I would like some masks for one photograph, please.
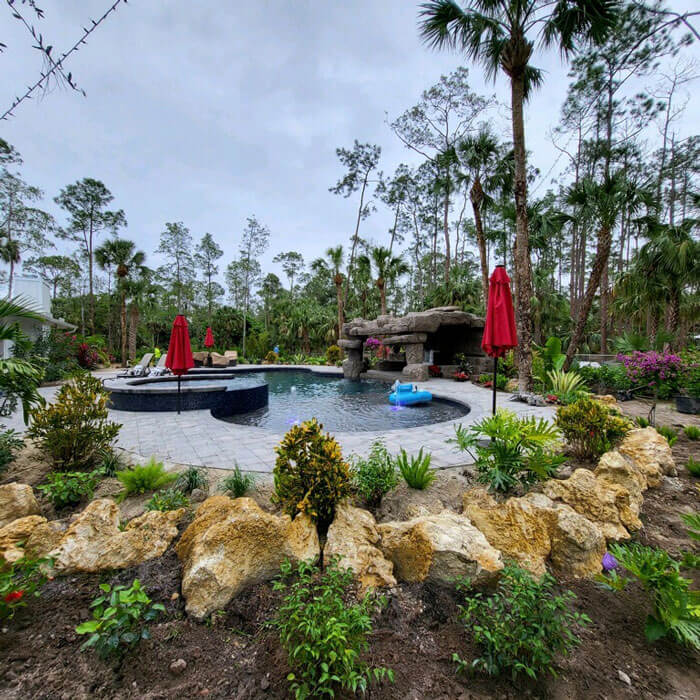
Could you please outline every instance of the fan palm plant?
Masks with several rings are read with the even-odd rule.
[[[14,411],[18,402],[22,404],[23,416],[26,424],[31,409],[44,404],[44,400],[37,390],[43,378],[43,368],[34,362],[18,357],[0,358],[0,415],[8,415]],[[0,299],[0,341],[10,341],[16,350],[27,351],[31,345],[31,341],[21,329],[18,323],[18,319],[34,320],[43,322],[42,316],[36,311],[31,302],[21,297],[12,299]]]
[[[516,223],[515,274],[519,348],[519,386],[527,390],[531,383],[531,321],[530,304],[532,289],[527,212],[527,169],[523,107],[531,91],[542,83],[542,72],[530,64],[536,36],[546,46],[557,45],[565,55],[573,52],[579,44],[589,41],[602,42],[614,24],[619,4],[617,0],[559,0],[552,2],[545,0],[472,0],[463,8],[454,0],[432,0],[422,5],[421,33],[425,41],[432,47],[461,49],[470,59],[481,63],[490,77],[495,78],[501,69],[509,79],[511,90],[511,107],[514,154]]]
[[[342,337],[342,328],[344,321],[343,286],[343,277],[341,271],[344,259],[343,245],[338,245],[340,246],[328,248],[326,252],[326,256],[333,269],[333,279],[336,290],[337,306],[338,340]]]
[[[409,268],[399,256],[394,256],[388,248],[379,246],[371,248],[369,258],[371,263],[374,267],[376,277],[375,283],[380,295],[380,314],[386,315],[386,283],[388,278],[395,278],[408,272]]]

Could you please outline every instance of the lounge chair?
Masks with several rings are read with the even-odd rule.
[[[167,355],[161,355],[161,356],[156,366],[151,370],[149,374],[155,376],[162,376],[171,372],[165,365]]]
[[[146,353],[142,358],[140,362],[133,367],[129,368],[117,375],[118,378],[145,376],[149,372],[149,367],[153,358],[153,353]]]

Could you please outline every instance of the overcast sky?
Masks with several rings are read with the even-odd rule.
[[[256,2],[200,0],[132,1],[118,9],[71,60],[69,68],[88,97],[61,90],[19,106],[14,117],[0,124],[0,134],[22,153],[24,179],[46,191],[45,206],[62,220],[51,200],[64,185],[86,176],[101,179],[115,196],[114,206],[124,208],[130,226],[121,234],[139,243],[153,268],[161,262],[153,253],[165,221],[184,221],[196,240],[209,231],[224,249],[222,268],[235,256],[246,217],[253,214],[272,231],[270,250],[263,262],[268,271],[275,252],[298,249],[309,262],[332,244],[346,243],[353,229],[356,203],[327,192],[343,172],[334,151],[357,140],[382,145],[381,169],[390,174],[400,161],[416,162],[384,123],[417,102],[420,92],[464,62],[458,54],[432,52],[421,45],[417,29],[417,3],[411,0],[260,0]],[[546,134],[555,125],[566,90],[566,71],[557,54],[541,55],[535,63],[546,70],[546,83],[526,109],[526,137],[533,164],[551,176],[535,186],[541,195],[564,163],[549,141]],[[0,106],[3,112],[17,93],[36,79],[42,62],[25,30],[1,4],[0,39],[9,46],[1,56]],[[89,19],[100,16],[111,0],[39,0],[47,16],[37,25],[57,52],[74,43]],[[505,80],[486,84],[480,67],[469,65],[473,90],[509,101]],[[388,241],[389,216],[382,211],[364,223],[364,233],[378,242]],[[700,100],[693,101],[680,128],[685,131],[700,123]],[[695,7],[695,0],[676,0],[670,4],[679,10]],[[507,129],[508,111],[503,106],[494,117]]]

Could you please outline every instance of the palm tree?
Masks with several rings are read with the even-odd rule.
[[[510,79],[512,127],[515,164],[514,190],[516,211],[516,236],[514,258],[517,314],[519,386],[521,390],[529,389],[532,382],[532,324],[531,313],[532,277],[529,250],[527,211],[527,169],[523,105],[531,91],[542,83],[542,72],[530,64],[536,34],[545,46],[557,45],[565,55],[572,52],[581,41],[601,42],[613,26],[618,8],[617,0],[474,0],[465,9],[452,0],[432,0],[422,5],[421,35],[431,47],[461,49],[472,60],[483,64],[488,75],[494,79],[501,69]]]
[[[486,309],[488,298],[488,263],[483,223],[481,214],[484,201],[487,196],[483,188],[484,184],[490,185],[498,165],[499,151],[498,140],[491,132],[487,126],[483,126],[476,135],[471,135],[462,140],[457,149],[460,161],[465,166],[471,183],[470,198],[474,216],[477,244],[479,250],[484,304]]]
[[[117,290],[120,302],[121,360],[122,358],[122,366],[126,366],[127,360],[127,307],[126,303],[129,275],[142,266],[145,260],[145,254],[137,250],[134,242],[124,239],[115,238],[105,242],[95,250],[95,258],[99,266],[103,269],[109,269],[111,265],[116,268],[117,284]]]
[[[683,293],[689,286],[700,282],[700,243],[693,238],[693,233],[700,225],[700,221],[696,219],[685,219],[680,225],[672,226],[664,224],[653,218],[647,220],[649,240],[640,250],[638,257],[639,264],[646,272],[648,277],[656,281],[664,289],[668,307],[666,330],[677,338],[679,330],[681,311],[681,301]]]
[[[327,248],[326,255],[333,269],[335,288],[336,286],[338,329],[338,340],[340,340],[342,333],[342,329],[344,321],[343,286],[343,277],[341,271],[344,259],[344,253],[342,244],[334,248]]]
[[[369,264],[371,269],[372,265],[374,266],[375,278],[375,283],[380,295],[380,311],[381,315],[386,315],[386,283],[388,279],[392,279],[408,272],[409,268],[400,257],[393,255],[388,248],[378,246],[370,248],[369,257],[362,256],[367,261],[362,264]]]

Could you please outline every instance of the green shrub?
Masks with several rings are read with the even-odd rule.
[[[14,562],[3,562],[3,566],[0,566],[0,620],[11,619],[18,608],[26,606],[29,599],[40,595],[40,589],[47,580],[47,572],[52,564],[52,559],[34,559],[24,557]]]
[[[583,458],[592,458],[598,456],[611,449],[617,441],[624,437],[632,427],[632,423],[615,409],[601,402],[586,397],[582,398],[567,406],[560,407],[557,411],[555,422],[567,441],[574,455]]]
[[[355,604],[346,603],[346,598],[354,579],[352,570],[339,568],[337,560],[332,560],[322,573],[314,563],[300,562],[295,569],[287,560],[282,566],[280,578],[274,584],[274,589],[287,592],[272,624],[279,632],[282,645],[287,652],[291,672],[287,677],[292,692],[297,700],[325,696],[334,697],[338,690],[365,693],[368,683],[386,678],[393,682],[393,673],[390,669],[371,667],[360,658],[369,646],[367,638],[372,631],[372,615],[384,602],[368,593]]]
[[[279,360],[279,357],[277,353],[273,351],[268,351],[266,355],[265,356],[265,362],[269,364],[277,364]]]
[[[542,673],[556,675],[555,662],[558,655],[567,655],[580,641],[573,630],[576,625],[582,626],[590,622],[589,617],[570,610],[570,603],[577,597],[570,591],[555,595],[556,579],[546,572],[538,582],[528,571],[510,563],[502,570],[497,589],[493,595],[487,596],[480,592],[472,592],[468,580],[457,586],[465,594],[465,604],[459,606],[460,618],[480,649],[481,655],[470,662],[455,653],[452,659],[458,663],[458,672],[470,668],[482,670],[494,676],[509,672],[513,680],[523,674],[535,680]]]
[[[353,462],[351,468],[353,489],[370,507],[377,507],[380,503],[383,496],[397,485],[398,477],[394,460],[380,439],[372,443],[368,458],[356,458]]]
[[[686,468],[692,475],[700,477],[700,460],[696,460],[691,456],[689,456],[686,464]]]
[[[218,488],[231,498],[239,498],[245,496],[245,494],[254,488],[255,484],[255,478],[253,474],[242,472],[237,464],[236,464],[230,475],[224,478]]]
[[[421,446],[418,455],[410,456],[402,449],[396,459],[397,466],[402,476],[410,488],[420,490],[424,490],[435,480],[436,476],[435,470],[430,468],[431,458],[431,453],[423,454],[423,449]]]
[[[457,445],[458,449],[469,452],[476,465],[479,481],[488,485],[491,490],[507,492],[519,485],[528,485],[536,481],[550,478],[566,458],[549,449],[559,438],[558,429],[543,418],[519,418],[512,412],[500,408],[495,415],[487,417],[467,430],[462,425],[456,426],[456,437],[447,441]],[[489,439],[488,444],[482,444],[485,437]]]
[[[562,395],[569,395],[579,391],[583,388],[584,384],[583,378],[577,373],[572,371],[568,372],[561,370],[552,370],[547,373],[548,385],[549,389],[553,394]]]
[[[36,487],[56,508],[61,508],[79,503],[84,500],[91,499],[95,488],[99,482],[102,475],[98,469],[92,472],[52,472],[47,475],[47,483]]]
[[[669,634],[678,642],[700,650],[700,591],[690,590],[691,581],[680,575],[680,564],[663,550],[634,543],[630,544],[611,544],[609,549],[617,561],[628,573],[637,578],[647,592],[651,594],[654,607],[654,614],[647,617],[644,630],[647,640],[653,642]],[[607,576],[599,576],[598,580],[607,587],[619,591],[625,588],[630,579],[619,575],[614,571]]]
[[[106,476],[111,477],[115,477],[118,472],[128,468],[130,466],[124,457],[122,452],[118,451],[112,447],[108,447],[103,450],[100,456],[98,464],[98,469]]]
[[[632,388],[632,382],[627,376],[625,368],[619,364],[613,365],[603,365],[599,367],[583,366],[576,369],[577,374],[581,376],[588,389],[596,393],[604,394],[627,390]]]
[[[693,441],[700,440],[700,427],[693,425],[689,425],[684,427],[684,433],[687,438]]]
[[[272,500],[282,505],[283,510],[293,517],[300,512],[308,514],[313,520],[325,526],[332,521],[336,503],[350,495],[350,477],[348,464],[343,460],[340,446],[330,434],[323,434],[321,425],[315,418],[292,427],[275,449],[277,456],[274,472],[275,491]]]
[[[99,584],[103,593],[91,603],[93,619],[78,625],[75,630],[78,635],[90,635],[81,647],[81,651],[94,647],[101,657],[120,656],[142,640],[150,638],[147,623],[156,619],[159,613],[165,611],[164,605],[157,603],[153,604],[137,578],[130,587],[119,585],[112,587],[107,584]]]
[[[87,374],[81,374],[61,387],[53,404],[32,411],[32,422],[27,432],[51,458],[57,468],[74,471],[81,470],[89,470],[95,467],[104,451],[109,447],[118,434],[121,425],[108,420],[107,404],[108,394],[99,380]]]
[[[175,483],[175,488],[186,494],[191,494],[193,490],[198,489],[207,491],[209,483],[209,478],[206,469],[191,466],[178,474]]]
[[[677,442],[678,436],[677,431],[670,426],[659,425],[655,427],[656,431],[661,435],[668,441],[669,447],[671,447]]]
[[[639,428],[643,428],[650,427],[651,423],[649,419],[646,418],[641,416],[638,416],[634,418],[634,422]]]
[[[134,494],[143,494],[150,491],[154,491],[167,486],[177,479],[177,473],[166,472],[162,462],[158,462],[153,457],[146,465],[135,465],[128,469],[117,473],[117,479],[122,483],[124,490],[120,496],[122,499],[127,496]]]
[[[700,512],[696,512],[694,513],[684,513],[680,515],[681,519],[688,528],[688,534],[690,538],[700,542]]]
[[[145,510],[149,511],[154,510],[165,512],[166,511],[176,510],[189,507],[190,503],[189,498],[183,493],[176,489],[169,489],[165,490],[157,491],[145,505]]]
[[[334,344],[328,347],[326,351],[326,360],[328,364],[336,365],[342,358],[343,353],[339,346]]]
[[[22,438],[19,433],[12,429],[0,430],[0,475],[10,465],[15,458],[17,452],[23,447],[24,443]]]

